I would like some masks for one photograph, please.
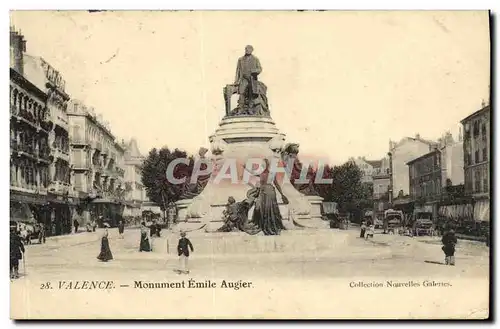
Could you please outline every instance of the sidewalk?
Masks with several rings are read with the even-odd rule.
[[[99,227],[95,232],[88,232],[83,230],[77,233],[73,233],[64,235],[47,237],[45,245],[52,246],[74,246],[94,242],[100,240],[102,237],[104,229]],[[118,228],[113,228],[108,230],[110,237],[118,236]],[[33,246],[39,245],[38,240],[34,240]]]

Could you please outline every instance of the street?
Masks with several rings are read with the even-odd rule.
[[[487,278],[489,273],[489,250],[484,243],[460,240],[457,246],[456,263],[454,267],[440,265],[444,260],[439,237],[417,237],[413,238],[396,235],[375,234],[374,239],[366,241],[358,237],[359,231],[352,229],[348,231],[329,230],[333,239],[340,233],[347,232],[348,237],[345,243],[335,249],[312,253],[274,253],[207,255],[196,252],[196,235],[191,238],[195,248],[190,261],[192,276],[201,277],[211,276],[218,277],[243,275],[248,278],[257,277],[282,277],[299,278],[324,277],[387,276],[446,276],[466,278]],[[148,253],[138,251],[140,232],[136,229],[125,230],[124,239],[119,239],[117,229],[110,229],[110,244],[114,259],[106,263],[99,262],[96,258],[100,250],[100,239],[102,232],[89,233],[87,232],[48,240],[45,245],[34,244],[26,247],[26,270],[30,278],[45,279],[84,278],[99,278],[103,276],[113,276],[114,280],[135,278],[139,275],[170,277],[177,277],[173,271],[177,265],[177,257],[160,250],[167,235],[173,234],[164,230],[161,238],[155,238],[153,244],[155,251]],[[314,237],[313,231],[309,234]]]
[[[110,245],[115,260],[105,263],[97,261],[102,231],[48,239],[46,245],[28,245],[26,255],[26,275],[11,283],[11,316],[17,318],[46,319],[69,319],[206,318],[417,318],[484,318],[488,316],[489,286],[489,249],[483,244],[460,240],[457,249],[455,266],[441,266],[444,259],[439,239],[426,237],[412,238],[394,235],[375,234],[374,239],[367,241],[358,237],[359,230],[286,231],[278,239],[301,234],[310,239],[340,239],[335,248],[317,251],[269,253],[211,254],[203,252],[201,238],[206,233],[188,235],[194,245],[195,251],[190,258],[191,275],[175,274],[178,260],[174,253],[167,254],[163,248],[170,232],[164,230],[162,238],[157,238],[153,243],[154,252],[139,253],[139,229],[126,229],[124,239],[119,239],[117,229],[110,229]],[[102,289],[81,290],[84,281],[104,285],[112,284],[113,289]],[[268,240],[263,235],[243,238]],[[200,283],[202,288],[188,289]],[[234,290],[235,285],[248,287]],[[407,305],[421,305],[410,309]],[[233,286],[226,287],[225,282],[229,282]],[[170,236],[173,242],[178,236]],[[161,290],[154,288],[163,285]]]

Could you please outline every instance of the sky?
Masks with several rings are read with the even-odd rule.
[[[426,139],[436,139],[448,130],[457,135],[460,120],[480,109],[482,100],[488,101],[490,70],[489,19],[487,11],[363,12],[217,12],[125,11],[90,13],[82,11],[19,11],[11,13],[11,23],[26,36],[28,54],[42,57],[63,74],[68,93],[101,113],[118,139],[135,137],[143,155],[154,147],[181,148],[191,153],[209,145],[208,138],[217,128],[224,111],[223,86],[234,82],[237,59],[250,43],[263,68],[260,78],[267,86],[271,115],[279,129],[288,136],[286,141],[300,143],[300,153],[312,156],[325,157],[333,164],[341,163],[353,156],[365,156],[371,159],[382,158],[388,151],[389,141],[419,134]]]

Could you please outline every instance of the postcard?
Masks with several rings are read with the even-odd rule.
[[[488,11],[10,11],[10,318],[14,319],[487,319],[490,315],[490,191],[491,187],[490,18]]]

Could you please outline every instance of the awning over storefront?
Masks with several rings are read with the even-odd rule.
[[[455,205],[451,205],[441,206],[439,209],[438,214],[441,216],[451,220],[460,220],[458,219],[472,220],[474,216],[473,217],[474,212],[474,208],[472,204],[457,204]]]
[[[47,201],[46,196],[44,195],[37,194],[33,194],[16,191],[11,190],[10,195],[10,200],[11,202],[15,202],[33,204],[38,204],[42,205],[46,203]]]
[[[477,200],[474,205],[474,220],[479,221],[490,221],[490,200],[486,199],[487,200]]]
[[[11,202],[10,209],[10,219],[11,221],[22,222],[35,223],[36,221],[34,216],[29,205],[27,203],[19,202]]]
[[[121,203],[114,200],[108,199],[98,198],[91,201],[92,204],[119,204]]]

